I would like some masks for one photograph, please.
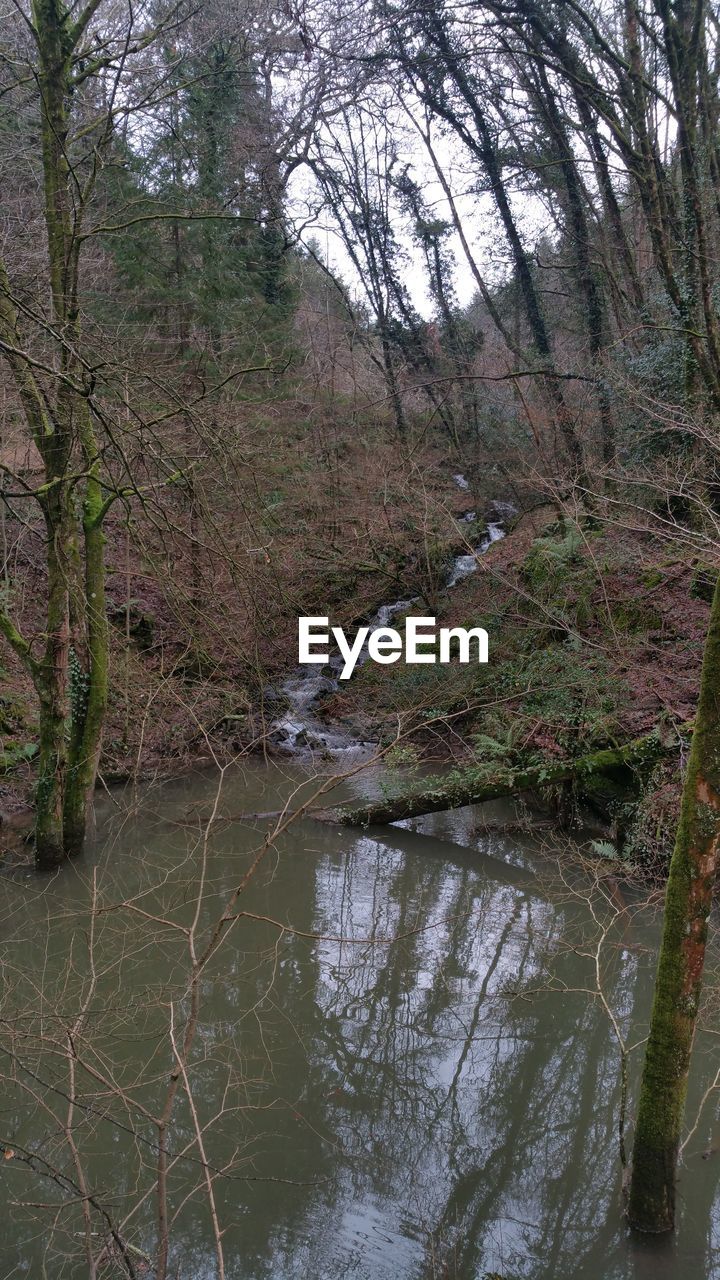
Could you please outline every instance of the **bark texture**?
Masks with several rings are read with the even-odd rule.
[[[715,589],[702,669],[700,696],[682,799],[681,814],[667,882],[664,921],[649,1035],[644,1062],[635,1135],[628,1212],[630,1223],[643,1232],[664,1232],[674,1227],[676,1169],[684,1111],[689,1065],[701,991],[707,935],[720,839],[720,577]]]
[[[342,809],[329,816],[344,825],[364,826],[374,824],[384,824],[425,814],[458,808],[514,794],[518,794],[624,768],[639,768],[650,764],[669,749],[654,733],[618,748],[609,748],[590,753],[576,759],[524,770],[506,770],[468,769],[443,778],[425,779],[421,785],[396,796],[386,797],[353,809]]]

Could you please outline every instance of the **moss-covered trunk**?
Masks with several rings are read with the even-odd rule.
[[[663,1232],[674,1226],[676,1168],[685,1103],[689,1064],[701,990],[707,933],[720,838],[720,577],[715,589],[703,661],[699,703],[683,791],[680,819],[667,882],[664,921],[649,1034],[642,1076],[634,1144],[628,1215],[631,1225],[644,1232]]]
[[[385,824],[413,817],[484,802],[501,797],[558,785],[573,779],[581,779],[621,769],[646,767],[667,750],[656,735],[652,734],[621,747],[599,750],[576,759],[524,770],[470,768],[442,777],[424,779],[422,783],[402,793],[352,809],[343,809],[324,815],[345,825]]]
[[[72,573],[73,520],[63,479],[68,459],[68,450],[56,434],[45,442],[44,455],[47,491],[42,501],[47,543],[46,559],[47,569],[46,631],[44,651],[33,675],[39,704],[39,769],[36,790],[36,817],[35,826],[36,864],[40,870],[53,870],[64,858],[63,817],[67,771],[68,665],[71,641],[70,624],[70,584]]]
[[[83,519],[85,562],[85,608],[86,642],[83,655],[73,652],[70,665],[71,745],[63,817],[63,839],[66,856],[74,856],[82,850],[86,832],[88,807],[94,790],[99,762],[108,693],[108,629],[105,596],[105,571],[102,492],[96,473],[98,462],[85,454],[92,470],[88,479]]]
[[[47,599],[44,656],[37,663],[10,638],[32,674],[39,702],[40,738],[39,775],[36,798],[36,866],[47,871],[81,850],[84,841],[88,800],[95,784],[107,698],[108,637],[106,616],[103,518],[106,513],[90,399],[92,388],[84,362],[79,288],[83,217],[94,184],[94,167],[83,186],[77,178],[83,166],[73,148],[71,120],[75,98],[74,59],[95,6],[89,5],[74,24],[64,0],[33,0],[32,17],[37,52],[48,271],[56,347],[50,388],[42,390],[21,367],[11,366],[22,395],[27,422],[44,464],[44,483],[38,493],[46,528]],[[0,326],[18,336],[18,323],[8,284],[4,306],[0,300]],[[105,145],[111,134],[100,132],[99,145]]]
[[[69,646],[69,625],[66,588],[53,566],[49,566],[51,581],[49,590],[48,633],[44,658],[39,665],[36,681],[39,705],[39,767],[36,787],[35,848],[36,864],[39,870],[54,870],[64,860],[63,819],[67,765],[66,721],[67,717],[67,662]]]
[[[88,804],[95,786],[107,700],[108,674],[108,629],[106,611],[102,488],[97,476],[98,460],[87,415],[86,430],[77,425],[87,411],[83,405],[74,407],[72,435],[67,432],[67,448],[59,450],[65,459],[59,471],[53,448],[45,446],[46,473],[50,483],[43,503],[47,541],[47,593],[45,650],[41,661],[33,665],[32,672],[38,698],[40,742],[35,828],[36,864],[39,870],[51,870],[83,849]],[[81,524],[74,496],[64,477],[70,450],[78,435],[88,472]]]

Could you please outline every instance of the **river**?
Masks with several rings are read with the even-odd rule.
[[[199,980],[199,1022],[167,1128],[170,1275],[185,1280],[214,1280],[219,1275],[207,1187],[209,1174],[227,1274],[233,1280],[473,1280],[489,1276],[515,1280],[629,1280],[720,1277],[717,1095],[706,1103],[681,1169],[679,1231],[672,1241],[637,1242],[622,1220],[618,1150],[619,1052],[594,978],[598,944],[604,997],[629,1043],[641,1037],[648,1018],[659,914],[638,893],[582,869],[576,849],[544,829],[528,835],[478,827],[480,817],[505,824],[512,811],[497,805],[361,832],[300,819],[274,840],[232,910],[236,918]],[[91,1251],[101,1255],[109,1217],[129,1251],[137,1275],[150,1275],[156,1240],[157,1126],[188,1014],[188,933],[194,922],[200,951],[229,896],[248,870],[272,821],[240,815],[298,803],[314,785],[297,762],[252,762],[227,769],[219,792],[215,770],[102,799],[97,834],[82,860],[48,880],[17,872],[3,879],[2,1122],[6,1217],[0,1253],[3,1277],[88,1277],[78,1186],[93,1197]],[[691,1117],[715,1069],[716,1039],[700,1035],[689,1103]],[[343,784],[343,796],[383,783],[378,773]],[[98,1276],[125,1275],[116,1254]],[[630,1057],[631,1084],[640,1064],[637,1050]]]

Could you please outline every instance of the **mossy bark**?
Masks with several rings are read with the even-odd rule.
[[[82,32],[72,25],[62,0],[35,0],[33,11],[39,55],[43,164],[49,271],[55,324],[61,337],[59,363],[64,377],[59,381],[49,437],[40,442],[50,494],[45,510],[48,539],[48,646],[57,634],[52,662],[45,663],[36,682],[41,706],[40,774],[36,804],[36,864],[45,870],[82,850],[85,832],[87,800],[94,787],[107,694],[107,629],[104,592],[103,512],[98,459],[88,398],[85,394],[78,285],[83,205],[71,199],[73,176],[69,159],[69,114],[73,93],[71,66],[74,50]],[[77,508],[79,492],[68,473],[75,458],[87,472],[82,519]],[[59,625],[50,617],[54,611],[62,614],[62,643]]]
[[[98,767],[108,694],[108,627],[105,594],[105,538],[102,527],[103,505],[101,487],[97,478],[98,459],[88,457],[91,469],[88,481],[83,520],[85,555],[85,607],[87,634],[86,654],[84,663],[76,656],[71,670],[72,684],[71,713],[73,728],[63,818],[63,838],[66,855],[72,856],[82,851],[87,825],[87,809],[94,790]],[[87,453],[95,446],[90,435]]]
[[[352,809],[341,809],[330,816],[344,825],[360,825],[383,824],[422,815],[480,803],[505,796],[554,786],[572,780],[615,771],[622,768],[639,768],[647,766],[669,749],[653,734],[620,747],[599,750],[576,759],[526,770],[508,770],[467,769],[447,777],[425,779],[421,785],[401,794]]]
[[[630,1223],[644,1233],[672,1230],[675,1217],[675,1179],[691,1052],[701,991],[707,934],[720,839],[720,578],[717,578],[704,654],[699,702],[683,791],[680,818],[667,882],[664,921],[649,1034],[644,1061],[635,1134],[628,1211]]]
[[[43,482],[35,492],[45,522],[47,583],[43,654],[34,659],[30,643],[18,633],[7,613],[0,609],[0,629],[33,678],[39,706],[39,774],[36,795],[36,866],[49,871],[82,848],[88,798],[94,789],[107,696],[108,643],[104,588],[104,540],[102,525],[107,508],[100,477],[100,454],[95,440],[91,404],[93,381],[83,357],[79,294],[83,218],[98,168],[94,162],[77,181],[84,162],[74,154],[71,126],[76,87],[73,80],[77,51],[98,4],[91,0],[74,22],[63,0],[33,0],[30,18],[37,55],[35,68],[40,91],[40,120],[48,274],[52,304],[53,378],[46,386],[33,372],[33,361],[24,358],[24,338],[7,270],[0,260],[0,337],[5,341],[5,356],[22,404],[28,431],[36,445],[44,466]],[[96,139],[96,148],[109,144],[110,118]]]
[[[66,730],[68,707],[68,666],[70,646],[69,594],[68,590],[70,525],[60,486],[54,485],[43,504],[48,542],[47,559],[46,648],[34,674],[39,704],[39,769],[36,790],[35,848],[37,868],[43,871],[52,870],[64,859],[63,822],[68,748]]]

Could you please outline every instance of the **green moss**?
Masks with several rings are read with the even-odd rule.
[[[720,669],[720,582],[714,592],[710,624],[704,652],[698,707],[684,784],[679,821],[667,884],[663,930],[649,1033],[642,1075],[633,1153],[633,1168],[628,1212],[631,1224],[645,1231],[670,1230],[675,1222],[675,1174],[684,1110],[691,1050],[704,965],[707,921],[711,907],[716,868],[715,848],[720,830],[720,770],[717,765],[720,748],[720,718],[718,714],[718,673]]]
[[[590,776],[599,773],[615,773],[623,769],[644,768],[665,749],[654,734],[619,748],[606,748],[575,759],[550,762],[531,768],[512,769],[496,763],[453,770],[442,777],[423,778],[414,786],[399,791],[394,795],[353,810],[339,810],[338,819],[347,825],[362,825],[391,822],[418,815],[461,807],[512,794],[558,786],[583,774]]]
[[[658,630],[662,627],[663,619],[662,615],[656,607],[641,599],[628,599],[612,603],[610,609],[613,623],[617,631],[629,634]]]

